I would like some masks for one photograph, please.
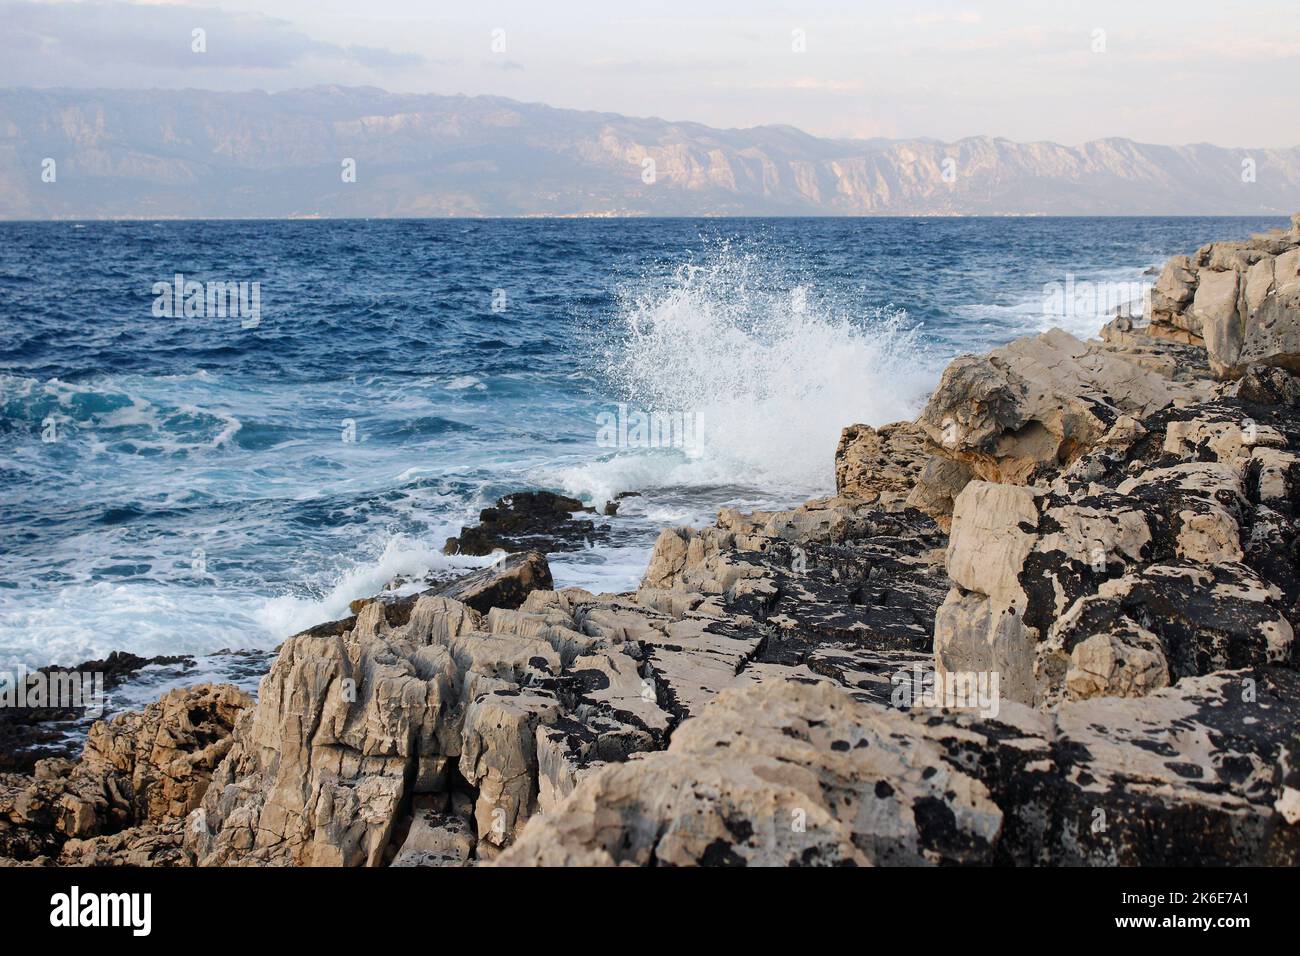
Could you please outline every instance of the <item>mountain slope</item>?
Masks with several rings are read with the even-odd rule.
[[[597,215],[1287,214],[1300,207],[1300,147],[1280,150],[1229,149],[1203,144],[1169,148],[1110,138],[1075,147],[980,137],[953,142],[827,140],[781,126],[736,130],[547,107],[491,97],[390,94],[377,89],[328,87],[273,94],[165,91],[0,90],[0,218]],[[341,171],[346,158],[356,162],[356,182],[344,182]],[[55,181],[42,181],[42,163],[54,159]],[[1245,160],[1255,163],[1255,182],[1242,182]]]

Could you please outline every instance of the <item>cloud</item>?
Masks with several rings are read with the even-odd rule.
[[[974,25],[982,22],[982,15],[974,11],[954,11],[952,12],[933,12],[914,15],[901,21],[907,26],[923,28],[951,24]]]
[[[424,62],[423,56],[361,46],[344,47],[315,40],[284,20],[257,13],[226,11],[217,7],[194,7],[173,2],[141,4],[110,0],[27,2],[0,2],[0,16],[6,25],[0,35],[0,76],[9,81],[63,84],[91,73],[123,75],[135,68],[155,76],[161,71],[208,72],[222,70],[286,71],[311,58],[372,68],[416,67]],[[196,51],[196,31],[202,31],[204,51]],[[114,85],[114,81],[99,74],[97,85]]]
[[[591,61],[586,65],[589,69],[603,73],[641,75],[679,74],[684,72],[715,71],[733,69],[746,63],[743,59],[728,57],[700,56],[681,56],[660,58],[638,58],[604,57]]]
[[[420,54],[408,52],[396,52],[383,48],[351,45],[346,48],[346,53],[359,65],[375,69],[401,69],[418,67],[429,63],[428,59]]]
[[[838,93],[855,92],[863,89],[863,83],[856,81],[846,81],[820,78],[809,76],[764,82],[753,84],[748,88],[771,90],[791,90]]]

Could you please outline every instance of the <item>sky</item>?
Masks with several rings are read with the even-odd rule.
[[[1166,144],[1208,142],[1231,147],[1300,146],[1300,11],[1295,0],[1247,2],[1192,0],[1013,0],[974,2],[878,0],[785,2],[577,0],[276,0],[205,2],[138,0],[0,0],[0,87],[175,88],[275,91],[326,84],[379,87],[396,92],[499,95],[532,102],[728,127],[786,123],[819,136],[957,139],[978,134],[1073,145],[1110,135]],[[202,30],[206,49],[195,52],[194,30]]]

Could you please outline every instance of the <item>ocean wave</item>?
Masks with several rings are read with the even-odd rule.
[[[603,379],[631,409],[691,416],[692,441],[673,448],[640,449],[603,456],[589,463],[551,471],[565,486],[600,497],[621,490],[667,485],[761,487],[790,495],[831,491],[830,462],[843,427],[855,423],[880,424],[913,416],[936,377],[938,367],[925,348],[918,328],[898,309],[863,314],[843,305],[832,292],[785,272],[769,255],[723,242],[711,248],[703,260],[679,266],[666,276],[640,280],[621,291],[617,323],[597,349]]]
[[[463,572],[491,565],[499,556],[444,556],[435,542],[448,536],[432,535],[418,539],[402,534],[391,536],[377,557],[358,562],[337,576],[325,592],[317,598],[286,594],[266,599],[254,611],[252,617],[266,634],[290,635],[324,621],[346,617],[349,613],[349,603],[358,598],[378,594],[397,578],[421,579],[432,572]]]

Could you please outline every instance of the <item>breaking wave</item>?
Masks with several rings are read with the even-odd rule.
[[[936,377],[937,363],[926,351],[919,332],[902,309],[863,310],[783,271],[762,253],[720,242],[710,248],[703,261],[680,265],[663,276],[645,278],[620,290],[618,321],[598,347],[603,378],[630,410],[677,413],[691,419],[691,441],[681,448],[620,450],[559,475],[565,485],[597,497],[627,488],[708,486],[758,488],[787,495],[832,491],[830,462],[843,426],[854,423],[880,424],[914,416]]]

